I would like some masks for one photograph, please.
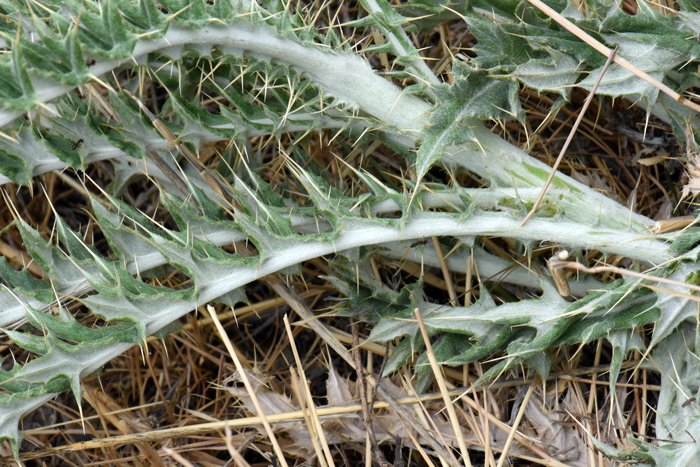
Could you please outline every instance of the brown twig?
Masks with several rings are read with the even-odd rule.
[[[211,316],[218,331],[235,365],[241,379],[261,420],[273,448],[275,454],[282,467],[288,467],[284,454],[271,427],[255,391],[252,386],[249,380],[245,369],[242,365],[223,327],[219,321],[216,313],[212,306],[208,306],[207,310]]]
[[[367,432],[371,446],[372,453],[381,467],[390,467],[377,443],[372,421],[371,412],[367,400],[367,393],[364,378],[363,366],[360,353],[359,334],[358,330],[359,324],[351,319],[352,326],[353,344],[352,353],[355,364],[357,375],[358,393],[359,391],[363,415],[363,423]]]
[[[303,320],[326,344],[338,353],[352,368],[357,370],[354,360],[348,351],[341,343],[316,317],[293,289],[280,283],[269,282],[269,284]],[[398,403],[395,397],[383,387],[369,374],[367,378],[369,382],[375,389],[404,420],[421,436],[428,441],[432,449],[446,458],[448,450],[434,441],[418,421]],[[244,256],[250,256],[250,252],[244,247],[237,250]],[[363,367],[359,367],[361,372]]]
[[[186,184],[174,170],[168,165],[164,161],[156,151],[146,151],[146,154],[166,176],[181,193],[186,197],[190,195],[189,189]],[[123,126],[127,124],[123,117],[114,109],[110,102],[103,98],[102,94],[98,93],[92,84],[85,85],[87,93],[100,104],[109,118],[113,119],[118,123]],[[143,109],[145,107],[141,102],[132,95]]]
[[[49,279],[49,277],[34,260],[29,254],[6,243],[0,240],[0,255],[8,259],[13,260],[20,264],[25,268],[37,276],[43,279]]]
[[[557,288],[560,294],[564,297],[568,297],[572,294],[568,283],[568,279],[566,276],[566,272],[561,268],[557,268],[553,267],[553,258],[557,260],[564,261],[568,259],[568,253],[565,249],[557,252],[555,256],[547,260],[547,265]]]
[[[84,382],[81,384],[84,390],[83,395],[88,402],[96,411],[103,421],[109,421],[111,424],[125,435],[132,434],[136,432],[148,432],[153,429],[151,427],[141,422],[129,413],[116,414],[115,412],[122,407],[111,397],[98,388]],[[165,467],[153,446],[147,442],[135,443],[143,457],[143,460],[156,467]]]
[[[238,203],[221,185],[219,181],[210,173],[208,169],[201,164],[194,153],[184,144],[178,140],[169,128],[159,119],[134,95],[128,91],[124,91],[134,99],[141,109],[149,118],[152,122],[154,126],[170,145],[175,146],[196,169],[211,188],[224,200],[231,206],[239,210],[243,210]]]
[[[412,394],[417,400],[417,405],[420,409],[422,414],[422,420],[427,429],[428,423],[432,429],[431,435],[442,443],[442,445],[447,446],[448,444],[443,435],[442,431],[437,426],[433,417],[431,417],[429,412],[426,407],[422,402],[408,376],[404,374],[405,387],[409,389],[409,394]],[[450,459],[454,465],[460,465],[457,459],[454,455],[453,450],[449,450]],[[447,461],[445,458],[438,456],[442,464],[445,465]],[[443,398],[442,393],[440,393],[440,397]],[[415,412],[418,412],[417,408]]]
[[[452,306],[458,306],[457,298],[452,282],[449,270],[446,264],[444,256],[437,236],[433,236],[432,240],[441,268],[444,280],[447,288],[448,294],[450,298],[450,302]]]
[[[609,53],[608,58],[586,100],[562,148],[538,197],[530,211],[520,225],[522,228],[526,223],[534,214],[545,194],[549,185],[554,177],[559,166],[577,129],[585,114],[606,71],[614,57],[619,46],[617,46]]]
[[[611,50],[595,39],[555,11],[539,0],[527,0],[567,30],[602,54],[609,57]],[[667,86],[640,70],[622,57],[615,57],[614,62],[660,90],[678,102],[700,113],[700,106],[681,96]]]
[[[313,438],[315,449],[318,445],[317,452],[319,458],[319,462],[322,466],[335,467],[331,452],[329,447],[312,398],[309,390],[306,376],[298,352],[294,336],[286,313],[283,319],[290,344],[299,373],[298,379],[300,406],[305,412],[305,419],[308,418],[310,423],[314,424],[308,428],[314,428],[308,432]],[[310,409],[310,418],[306,414],[305,399]],[[295,372],[293,367],[289,367],[293,378],[295,378]],[[322,452],[318,452],[319,447]],[[320,454],[323,454],[323,458]]]
[[[650,228],[650,231],[655,234],[661,234],[679,230],[684,229],[690,225],[695,221],[695,216],[681,216],[669,219],[657,221],[655,225]]]
[[[472,275],[473,261],[473,249],[470,248],[470,252],[466,264],[466,270],[465,287],[466,291],[464,295],[464,307],[471,305],[471,299],[472,291],[471,291],[473,279]]]
[[[147,151],[146,154],[166,176],[181,193],[186,196],[190,196],[190,192],[186,184],[180,177],[160,156],[156,151]]]
[[[402,451],[403,439],[398,436],[394,436],[395,444],[395,451],[394,462],[393,467],[405,467],[406,465],[402,458]]]
[[[313,314],[298,297],[295,292],[286,287],[275,284],[270,284],[280,296],[284,298],[290,306],[317,334],[330,347],[335,351],[354,369],[356,369],[355,363],[350,354],[337,337],[326,328]],[[446,459],[450,456],[446,447],[434,442],[434,440],[427,431],[415,418],[411,413],[400,405],[394,396],[374,379],[372,375],[366,375],[367,381],[374,387],[376,392],[384,398],[387,402],[409,425],[414,430],[422,437],[427,440],[431,448],[438,453],[438,455]],[[380,405],[386,407],[383,402],[377,402],[374,407],[378,409]]]
[[[589,268],[577,262],[568,262],[562,261],[555,257],[550,258],[550,268],[553,270],[564,268],[574,269],[591,274],[602,272],[611,272],[617,274],[625,275],[655,282],[686,288],[695,291],[700,292],[700,286],[649,275],[632,271],[622,268],[611,266],[600,266]],[[689,298],[698,301],[700,297],[696,296],[688,295]],[[663,289],[666,293],[677,293],[674,291]],[[653,286],[648,287],[653,288]]]
[[[471,467],[470,457],[466,445],[461,427],[458,420],[457,415],[450,397],[438,364],[434,354],[427,330],[421,316],[419,308],[414,310],[426,348],[426,353],[433,371],[445,404],[447,412],[455,434],[463,459],[465,466]]]
[[[202,423],[172,428],[168,428],[126,435],[121,435],[86,441],[24,453],[19,457],[23,460],[28,460],[51,456],[59,453],[92,449],[103,449],[110,446],[116,446],[127,445],[142,442],[156,442],[168,439],[202,435],[219,431],[227,427],[247,427],[262,424],[261,417],[252,417],[232,419],[223,421]],[[334,416],[362,411],[361,405],[355,404],[347,406],[318,408],[318,416]],[[271,414],[267,416],[267,420],[271,423],[287,422],[293,420],[303,420],[305,411],[296,411]],[[418,396],[410,396],[395,400],[399,404],[415,404],[419,401],[439,400],[443,397],[441,393],[431,393]],[[583,368],[560,374],[550,374],[549,380],[573,375],[588,374],[594,371],[605,371],[609,369],[609,364],[593,368]],[[484,410],[465,394],[472,392],[472,388],[457,388],[449,391],[449,395],[464,399],[466,403],[476,410]],[[533,378],[523,378],[513,381],[497,382],[489,386],[493,389],[532,383]],[[509,432],[510,427],[490,413],[486,412],[488,420],[502,430]],[[384,409],[392,406],[389,402],[380,401],[375,403],[375,409]],[[516,437],[525,445],[535,449],[524,437],[519,437],[516,432]],[[14,456],[0,457],[0,463],[14,461]],[[661,387],[649,385],[645,387],[649,391],[659,391]],[[623,363],[623,368],[628,368],[637,364],[638,362]],[[106,413],[111,414],[126,412],[128,408]],[[43,428],[26,431],[35,434],[40,433]],[[87,421],[98,417],[87,417]],[[590,383],[590,380],[581,380],[585,383]],[[564,465],[558,463],[548,465]],[[626,387],[630,385],[617,384]]]
[[[509,434],[498,462],[497,467],[502,467],[505,461],[508,456],[508,452],[516,433],[518,427],[521,421],[525,411],[525,409],[536,386],[535,383],[532,383],[529,388],[522,402],[519,410],[517,414],[511,430]]]

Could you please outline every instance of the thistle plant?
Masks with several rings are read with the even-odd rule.
[[[612,393],[624,359],[633,349],[645,357],[643,368],[660,373],[661,387],[655,425],[659,443],[634,440],[638,449],[630,454],[592,438],[604,454],[654,465],[674,465],[696,457],[700,411],[687,401],[700,391],[696,296],[689,286],[698,286],[698,230],[652,234],[655,222],[559,171],[532,219],[521,226],[550,172],[550,167],[494,132],[487,124],[527,123],[518,92],[524,88],[556,96],[551,116],[568,106],[574,87],[590,90],[607,58],[525,1],[467,2],[411,1],[394,6],[383,0],[359,0],[357,18],[341,24],[320,6],[270,1],[105,1],[100,3],[73,1],[4,2],[0,26],[5,52],[0,63],[0,183],[42,190],[42,173],[71,169],[91,190],[92,220],[108,243],[109,255],[72,230],[56,208],[51,239],[25,218],[6,191],[4,199],[28,252],[43,278],[13,268],[0,257],[0,324],[9,341],[37,356],[23,364],[6,359],[0,374],[0,437],[20,453],[20,418],[62,392],[71,390],[80,406],[82,380],[131,347],[176,329],[179,318],[212,301],[232,306],[246,299],[243,286],[268,274],[298,274],[302,262],[331,254],[336,276],[328,278],[345,297],[335,312],[373,323],[371,340],[397,343],[384,369],[387,376],[417,356],[418,389],[425,390],[432,381],[414,311],[419,308],[441,364],[458,366],[500,354],[482,382],[524,366],[547,380],[554,348],[606,339],[613,348],[610,382]],[[550,6],[635,66],[680,94],[696,85],[700,43],[692,39],[700,32],[700,6],[690,0],[678,1],[679,11],[661,13],[642,0],[633,16],[612,0],[581,2],[551,1]],[[530,274],[523,268],[501,278],[537,295],[497,305],[483,283],[476,303],[427,301],[422,281],[394,288],[373,274],[372,261],[409,259],[438,268],[445,255],[434,246],[454,247],[445,267],[456,274],[467,274],[470,260],[484,278],[514,265],[484,250],[481,238],[512,241],[522,250],[522,264],[541,261],[534,253],[541,246],[564,248],[580,261],[593,251],[626,259],[627,269],[648,274],[644,279],[623,275],[613,282],[585,273],[568,278],[573,296],[562,298],[545,266]],[[691,166],[696,148],[695,112],[615,63],[603,76],[597,95],[624,98],[642,107],[648,118],[667,123]],[[327,132],[349,149],[382,144],[404,160],[408,170],[398,185],[367,170],[354,158],[339,162],[334,171],[314,164],[310,141]],[[447,66],[436,72],[415,44],[415,37],[447,22],[464,23],[477,42],[472,51],[445,58]],[[121,194],[146,174],[173,222],[165,224],[131,206]],[[261,175],[265,167],[251,141],[272,141],[290,178],[278,186]],[[113,164],[114,182],[97,193],[86,171],[101,160]],[[153,280],[167,266],[191,279],[189,288],[170,288]],[[226,141],[215,168],[197,162],[196,155],[203,145]],[[86,328],[66,308],[68,299],[79,300],[101,324]],[[166,97],[155,109],[144,94],[144,82],[157,87]],[[350,41],[350,29],[381,36],[373,45]],[[367,57],[392,57],[392,68],[380,73]],[[460,173],[475,182],[470,188],[458,183]],[[449,174],[449,182],[431,175],[431,170]],[[653,329],[645,341],[636,330]],[[673,281],[660,286],[652,277]],[[154,121],[139,104],[150,107]]]

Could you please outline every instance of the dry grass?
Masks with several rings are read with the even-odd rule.
[[[323,257],[303,264],[303,276],[284,283],[279,277],[263,277],[245,287],[251,304],[234,310],[217,304],[214,320],[204,311],[182,319],[183,330],[131,350],[108,364],[100,376],[85,378],[82,420],[72,394],[63,394],[23,420],[25,465],[50,466],[152,465],[247,466],[287,465],[355,466],[375,462],[391,465],[463,465],[462,455],[468,448],[472,465],[499,467],[506,465],[611,465],[589,442],[586,432],[622,449],[632,449],[627,436],[653,440],[654,406],[658,389],[656,375],[634,370],[639,354],[624,364],[612,399],[606,378],[612,350],[606,342],[554,350],[551,377],[544,383],[523,377],[524,370],[506,373],[494,384],[476,389],[471,385],[494,361],[436,371],[441,391],[415,396],[413,364],[387,379],[378,377],[386,352],[396,347],[365,343],[353,348],[350,321],[328,313],[340,295],[322,275],[332,273]],[[686,204],[678,204],[683,188],[683,169],[675,157],[675,141],[662,146],[645,146],[633,137],[644,132],[645,113],[621,99],[594,98],[561,170],[642,214],[658,220],[685,214]],[[111,252],[91,218],[86,193],[73,172],[46,173],[38,181],[46,190],[7,187],[8,195],[24,219],[49,238],[53,224],[52,203],[72,228],[79,231],[105,255]],[[586,95],[577,89],[569,106],[541,127],[553,100],[522,89],[521,98],[527,117],[526,129],[515,123],[494,126],[493,131],[552,165]],[[359,154],[333,140],[330,132],[308,141],[312,162],[330,170],[334,178],[359,191],[362,187],[336,158],[337,154],[400,190],[401,177],[410,172],[405,160],[380,144],[372,144]],[[473,39],[460,21],[439,26],[434,34],[413,38],[434,67],[449,81],[450,55],[469,52]],[[427,298],[442,303],[465,301],[465,284],[475,285],[478,275],[451,273],[445,268],[424,268]],[[158,191],[148,180],[131,185],[123,200],[172,227],[172,221],[158,203]],[[374,263],[376,276],[395,288],[423,270],[420,264],[390,262],[378,256]],[[260,175],[274,186],[289,176],[274,142],[262,137],[253,143],[263,151],[266,168]],[[29,262],[16,228],[2,233],[0,251],[16,268]],[[500,239],[479,240],[488,252],[520,260],[515,243]],[[527,289],[491,282],[489,291],[501,302],[528,295]],[[434,168],[427,178],[474,187],[480,183],[465,173],[449,174]],[[104,188],[114,178],[110,163],[103,162],[87,167],[89,177]],[[200,148],[201,160],[213,168],[226,142]],[[588,264],[617,266],[628,260],[588,251]],[[30,356],[3,337],[0,348],[21,363]],[[187,286],[187,278],[177,272],[159,278],[161,283],[175,288]],[[660,122],[651,121],[646,136],[668,136],[671,130]],[[71,309],[85,325],[95,321],[77,303]],[[258,398],[258,410],[240,380],[244,373]],[[10,210],[0,205],[0,230],[12,221]],[[0,445],[1,462],[12,464],[8,443]],[[389,62],[385,56],[367,57],[380,71]],[[356,11],[345,5],[338,16],[349,20]],[[444,395],[454,399],[453,410],[445,411]],[[291,300],[279,292],[292,289],[299,295]],[[365,422],[372,424],[374,441],[366,434]],[[263,418],[270,422],[272,437],[262,425]],[[378,391],[380,386],[395,399],[390,401]],[[271,447],[274,439],[287,461]],[[370,330],[362,328],[358,335],[362,342]],[[634,11],[633,1],[625,1],[626,11]],[[100,196],[95,187],[87,186],[92,196]],[[649,329],[638,329],[647,342]],[[157,95],[158,89],[149,89],[145,95]],[[361,373],[366,385],[356,384]],[[599,278],[613,280],[610,273]],[[454,425],[462,429],[455,437]]]

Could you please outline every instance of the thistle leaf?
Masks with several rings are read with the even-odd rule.
[[[443,156],[445,146],[477,142],[470,126],[475,124],[473,118],[499,120],[517,119],[523,121],[524,113],[519,104],[517,81],[506,77],[491,77],[488,72],[474,69],[461,62],[455,62],[453,70],[454,85],[436,85],[430,88],[440,104],[432,113],[429,126],[422,131],[424,139],[416,156],[416,178],[419,182],[434,163]]]

